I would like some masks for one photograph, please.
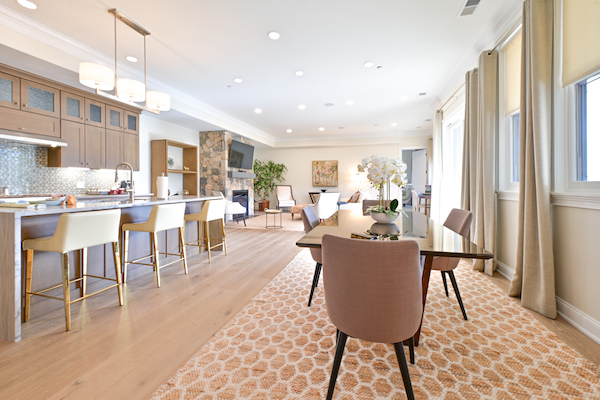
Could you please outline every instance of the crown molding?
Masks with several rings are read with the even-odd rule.
[[[94,62],[114,69],[114,58],[104,54],[33,20],[0,4],[0,24],[8,28],[81,60]],[[185,93],[150,76],[146,76],[149,88],[167,93],[172,97],[174,108],[193,117],[235,132],[247,137],[265,142],[275,142],[274,137]],[[143,80],[143,73],[123,63],[118,63],[118,69],[126,72],[128,76]],[[176,105],[185,105],[185,110],[178,109]]]

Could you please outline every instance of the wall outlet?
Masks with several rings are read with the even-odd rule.
[[[85,182],[81,181],[78,181],[76,185],[76,186],[78,189],[82,189],[85,188]]]

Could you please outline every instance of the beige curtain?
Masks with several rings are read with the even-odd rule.
[[[476,201],[475,165],[477,158],[477,127],[478,115],[477,111],[478,103],[478,83],[479,77],[477,68],[466,73],[465,80],[465,110],[463,160],[463,171],[461,201],[461,208],[467,210],[471,210]],[[471,233],[471,237],[473,237],[474,230],[472,228]]]
[[[549,318],[556,318],[555,281],[550,202],[551,180],[551,140],[552,128],[553,4],[553,0],[525,0],[523,8],[523,32],[521,80],[520,155],[520,183],[516,270],[509,291],[510,296],[521,296],[521,304]]]
[[[442,125],[443,113],[441,110],[437,110],[434,115],[433,126],[433,135],[432,142],[433,151],[432,180],[430,216],[433,220],[440,222],[440,207],[442,184]]]

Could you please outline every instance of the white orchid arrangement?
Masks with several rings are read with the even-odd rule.
[[[370,211],[386,213],[393,215],[397,213],[398,201],[397,199],[390,201],[390,182],[396,185],[402,190],[407,184],[407,176],[405,172],[407,167],[399,158],[394,158],[380,157],[376,155],[372,155],[363,159],[361,163],[357,167],[359,172],[367,172],[367,176],[372,186],[380,191],[380,205],[368,209]]]

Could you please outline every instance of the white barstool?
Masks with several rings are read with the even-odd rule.
[[[31,295],[36,295],[64,301],[67,332],[71,329],[70,304],[117,286],[119,305],[123,306],[119,250],[119,226],[121,214],[120,210],[103,211],[72,213],[65,213],[60,216],[54,236],[35,239],[28,239],[23,242],[23,250],[27,250],[26,261],[26,280],[24,321],[28,322],[30,314],[30,303]],[[40,251],[57,252],[62,254],[62,271],[63,283],[37,292],[31,292],[32,280],[32,271],[34,251]],[[87,248],[101,244],[112,243],[115,262],[116,279],[87,274]],[[69,273],[69,251],[82,250],[82,265],[81,278],[70,280]],[[117,283],[90,294],[86,294],[86,277],[109,280]],[[70,284],[82,280],[81,297],[75,300],[70,301]],[[63,286],[64,298],[51,296],[43,293],[56,288]]]
[[[128,265],[133,264],[153,266],[156,276],[157,287],[160,287],[160,274],[159,269],[183,260],[184,270],[184,274],[188,273],[183,236],[183,232],[185,208],[185,203],[177,203],[175,204],[162,204],[153,206],[149,217],[147,221],[142,223],[128,223],[122,225],[124,248],[123,252],[124,272],[123,282],[126,282]],[[128,261],[129,239],[129,231],[146,232],[150,234],[150,241],[152,249],[152,254],[132,261]],[[158,252],[158,232],[179,228],[179,247],[181,252],[177,254]],[[159,255],[161,254],[172,256],[178,256],[181,258],[163,265],[159,265]],[[150,257],[153,260],[152,264],[139,262]]]
[[[223,245],[224,247],[225,254],[227,254],[227,250],[226,237],[223,220],[225,211],[225,199],[219,200],[210,200],[205,202],[200,213],[185,215],[185,221],[198,221],[198,240],[186,244],[186,245],[197,246],[201,253],[203,248],[207,248],[209,261],[211,263],[211,249]],[[210,239],[209,221],[221,220],[223,241],[215,245],[211,246],[210,241],[215,239]],[[202,237],[201,232],[201,222],[204,222],[206,237]],[[205,240],[207,244],[203,244]]]

